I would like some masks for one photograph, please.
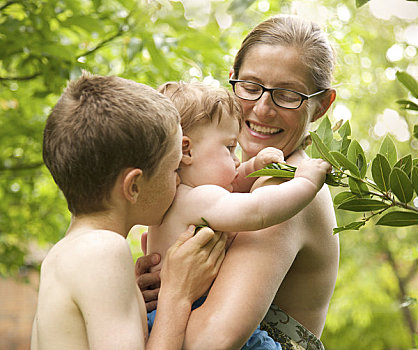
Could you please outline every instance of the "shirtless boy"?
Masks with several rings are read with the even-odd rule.
[[[161,287],[159,297],[159,307],[153,331],[148,340],[145,303],[135,283],[134,266],[129,247],[125,239],[131,227],[136,224],[158,225],[173,199],[179,180],[176,172],[181,156],[181,130],[177,111],[170,101],[150,87],[120,78],[95,76],[84,73],[79,80],[70,82],[48,119],[45,127],[43,155],[45,163],[66,198],[72,219],[65,236],[50,251],[42,264],[37,312],[33,325],[31,349],[180,349],[183,343],[184,334],[193,301],[204,293],[216,275],[224,256],[225,234],[215,234],[209,229],[200,230],[193,238],[193,226],[188,227],[167,253],[167,258],[161,270]]]

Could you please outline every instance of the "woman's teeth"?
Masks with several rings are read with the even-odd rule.
[[[263,134],[270,135],[275,134],[283,130],[279,128],[266,127],[258,125],[255,124],[251,122],[247,122],[247,124],[250,128],[252,130],[258,133]]]

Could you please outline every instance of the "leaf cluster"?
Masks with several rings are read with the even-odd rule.
[[[362,147],[358,141],[351,137],[351,126],[347,120],[343,125],[341,121],[332,129],[329,118],[325,117],[316,131],[310,133],[312,141],[312,157],[321,158],[329,162],[333,168],[332,172],[327,175],[325,182],[331,186],[345,188],[333,198],[334,204],[338,209],[363,213],[363,217],[359,220],[334,229],[334,233],[349,230],[358,230],[366,224],[372,217],[379,217],[376,225],[404,227],[405,226],[418,225],[418,210],[411,201],[418,195],[418,158],[414,158],[409,154],[398,159],[398,154],[394,141],[387,135],[384,139],[378,152],[373,159],[368,160]],[[275,163],[249,175],[252,176],[269,176],[287,178],[293,178],[297,168],[289,165]],[[418,85],[414,78],[403,72],[397,72],[397,78],[412,94],[416,98],[418,98]],[[416,111],[418,106],[412,101],[402,100],[401,106],[405,109]],[[414,125],[414,136],[417,137],[418,125]],[[371,172],[371,176],[365,176]]]

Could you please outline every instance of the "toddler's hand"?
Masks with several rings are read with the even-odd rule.
[[[259,170],[272,163],[284,163],[284,156],[282,151],[276,148],[272,147],[268,147],[263,149],[258,153],[254,159],[254,167],[255,171]]]
[[[298,166],[295,173],[295,177],[303,177],[307,179],[311,182],[316,186],[318,190],[322,187],[325,181],[326,175],[328,173],[331,171],[331,165],[327,162],[321,159],[304,159]]]

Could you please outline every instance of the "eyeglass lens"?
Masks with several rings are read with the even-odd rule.
[[[289,108],[297,108],[301,104],[302,98],[300,95],[295,92],[284,90],[271,90],[271,95],[274,102],[278,105],[282,107]],[[256,100],[261,97],[263,92],[263,88],[259,85],[254,83],[248,82],[235,82],[235,92],[238,97],[249,100]]]

